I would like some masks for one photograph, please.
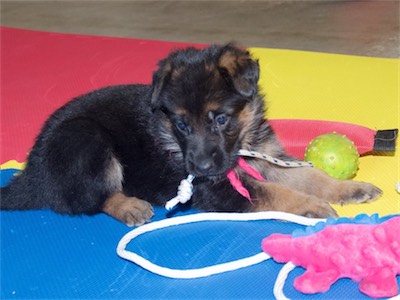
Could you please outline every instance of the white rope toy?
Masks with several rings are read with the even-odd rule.
[[[192,195],[193,195],[193,185],[192,183],[195,177],[193,175],[189,174],[187,178],[182,180],[179,185],[178,190],[177,196],[176,196],[170,200],[165,204],[165,209],[170,210],[176,206],[179,203],[183,204],[190,200]]]
[[[193,194],[193,185],[192,183],[195,177],[193,175],[189,174],[187,178],[182,180],[179,185],[178,190],[177,196],[168,201],[165,205],[166,210],[170,210],[180,203],[184,204],[190,200]],[[272,163],[284,167],[294,168],[297,167],[313,167],[313,164],[311,162],[297,161],[284,161],[273,157],[266,154],[264,154],[257,152],[242,149],[238,151],[238,155],[243,156],[258,158]]]
[[[188,279],[199,278],[235,270],[257,264],[271,258],[268,254],[262,252],[249,257],[229,262],[197,269],[182,270],[178,269],[172,269],[157,265],[137,254],[126,250],[126,246],[134,239],[143,234],[156,230],[173,226],[198,222],[209,221],[238,221],[275,220],[282,220],[308,226],[313,225],[321,221],[325,221],[327,219],[313,219],[283,212],[267,211],[269,212],[241,213],[202,213],[172,218],[146,224],[139,227],[129,232],[122,237],[117,247],[117,253],[120,257],[132,262],[153,273],[166,277],[178,279]],[[287,275],[295,266],[289,263],[283,267],[275,283],[274,294],[277,299],[287,299],[283,293],[283,288]]]

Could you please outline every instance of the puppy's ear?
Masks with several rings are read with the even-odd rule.
[[[164,87],[168,82],[171,78],[172,68],[171,64],[167,61],[161,61],[159,64],[159,69],[153,73],[152,87],[153,87],[151,99],[151,106],[152,110],[154,110],[160,107],[160,105],[159,96]]]
[[[253,59],[248,51],[241,50],[230,43],[222,48],[218,63],[220,72],[241,95],[247,98],[252,98],[258,91],[258,87],[257,83],[259,79],[259,66],[258,61]]]

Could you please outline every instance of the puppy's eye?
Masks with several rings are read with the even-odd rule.
[[[215,117],[217,118],[215,118],[216,122],[220,125],[222,125],[226,124],[227,120],[228,122],[228,118],[225,114],[221,114]]]
[[[186,130],[188,126],[187,125],[184,121],[178,121],[177,120],[176,125],[179,130],[184,131]]]

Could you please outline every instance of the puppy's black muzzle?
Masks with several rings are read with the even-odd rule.
[[[188,147],[187,156],[186,160],[188,172],[195,176],[214,176],[219,175],[227,171],[227,166],[223,163],[226,161],[224,152],[215,142],[207,141],[207,140],[202,143],[198,141],[194,143]]]

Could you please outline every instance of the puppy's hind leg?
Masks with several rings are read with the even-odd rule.
[[[122,186],[123,178],[123,168],[117,158],[112,153],[110,159],[107,160],[104,175],[104,183],[106,188],[110,191],[110,195],[106,199],[103,204],[101,209],[105,213],[124,223],[129,226],[139,226],[149,221],[154,214],[152,206],[148,202],[135,197],[128,197],[122,192],[123,188]]]
[[[123,168],[117,158],[113,154],[105,170],[105,181],[111,191],[114,191],[105,201],[102,207],[102,211],[120,221],[128,226],[139,226],[149,221],[154,214],[153,209],[150,203],[135,197],[128,197],[122,192],[123,172]]]
[[[128,225],[140,225],[149,220],[153,213],[151,205],[144,201],[134,198],[129,198],[123,195],[123,167],[114,152],[114,142],[110,133],[102,126],[96,122],[89,119],[80,118],[65,122],[49,135],[47,149],[45,157],[52,183],[48,184],[47,190],[51,189],[53,195],[50,207],[59,212],[71,214],[94,214],[104,212]]]

